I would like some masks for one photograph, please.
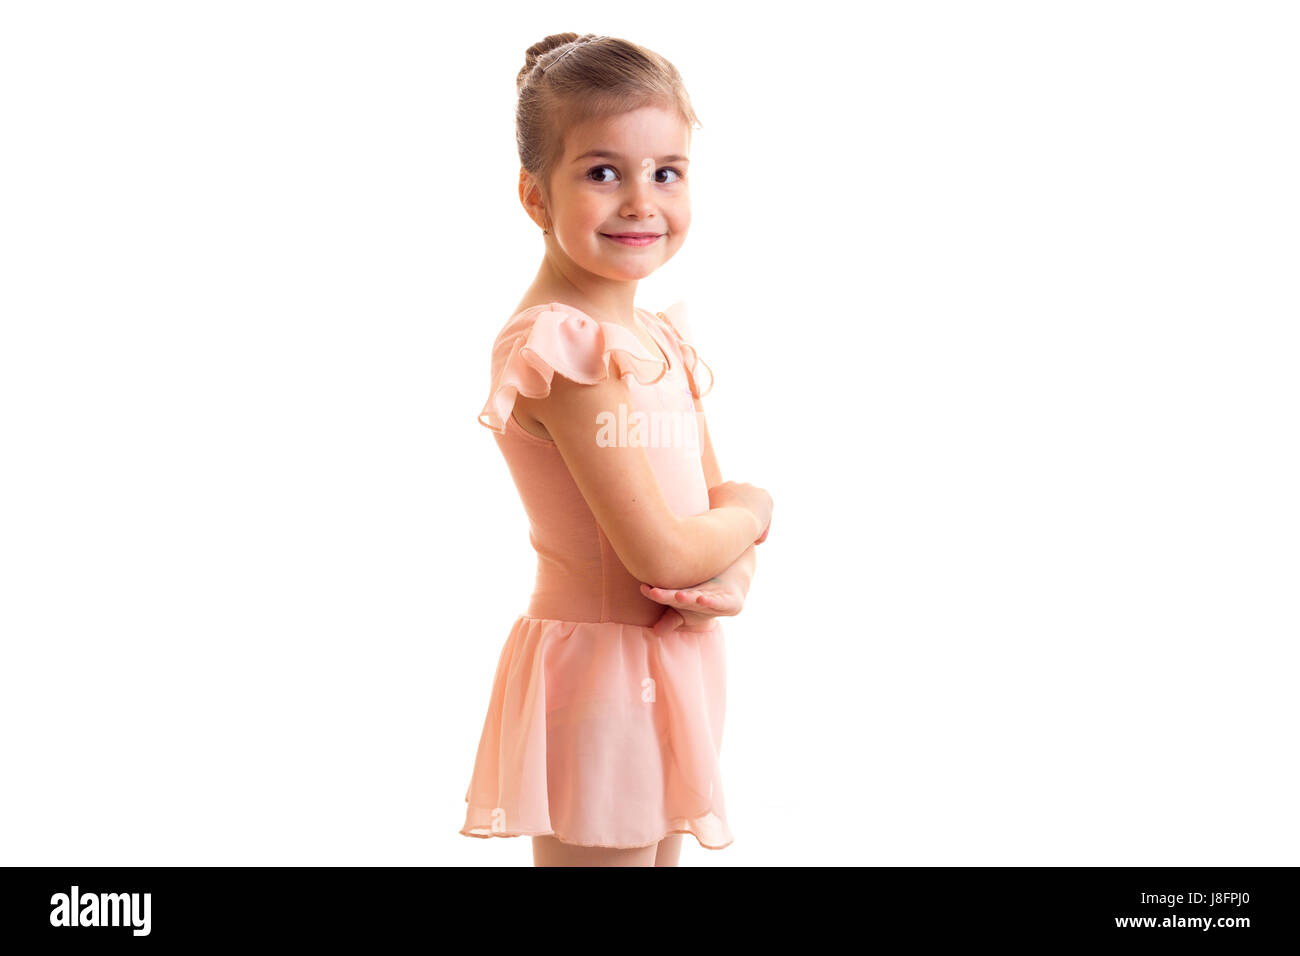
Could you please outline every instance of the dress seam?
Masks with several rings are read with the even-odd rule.
[[[554,623],[567,625],[578,624],[616,624],[622,626],[643,628],[648,630],[653,628],[654,624],[643,624],[631,622],[611,620],[589,621],[570,619],[561,619],[538,617],[526,614],[519,614],[518,617],[524,619],[541,623]],[[679,631],[683,633],[689,633],[704,634],[716,629],[720,624],[720,616],[715,616],[714,623],[711,627],[698,631]],[[679,628],[672,633],[678,633]]]
[[[514,416],[513,407],[507,419],[507,427],[513,423],[516,433],[521,437],[531,442],[554,449],[558,452],[558,446],[551,440],[542,438],[527,431]]]

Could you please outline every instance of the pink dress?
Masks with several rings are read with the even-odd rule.
[[[514,621],[499,659],[469,787],[463,834],[473,837],[551,835],[568,844],[626,848],[652,845],[671,833],[691,833],[704,848],[721,849],[733,841],[726,819],[719,761],[725,706],[724,636],[718,617],[706,630],[656,637],[650,629],[665,607],[644,597],[599,526],[554,443],[525,431],[511,413],[516,396],[543,397],[556,373],[581,384],[594,384],[612,373],[626,380],[632,407],[610,435],[643,447],[670,507],[682,517],[709,511],[708,490],[699,454],[698,421],[692,399],[712,390],[713,374],[692,347],[681,302],[662,313],[636,312],[664,354],[652,355],[631,331],[557,302],[526,309],[510,319],[494,343],[490,394],[478,421],[493,431],[530,521],[530,541],[538,556],[535,585],[525,612]],[[702,365],[709,383],[701,393],[695,374]]]

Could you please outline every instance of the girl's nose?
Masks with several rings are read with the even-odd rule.
[[[623,212],[638,216],[648,216],[654,212],[654,197],[649,190],[641,186],[635,186],[630,192],[627,199],[623,204]]]
[[[630,183],[627,189],[627,197],[623,205],[623,212],[644,216],[654,212],[653,184],[637,180]]]

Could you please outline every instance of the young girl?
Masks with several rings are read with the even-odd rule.
[[[740,612],[754,571],[755,546],[766,538],[773,502],[761,487],[722,480],[698,400],[713,387],[712,371],[694,350],[681,303],[656,314],[633,306],[637,283],[669,260],[683,245],[690,221],[687,169],[694,114],[676,68],[657,54],[623,39],[570,33],[552,36],[530,48],[518,77],[517,142],[522,165],[519,198],[544,237],[545,255],[535,279],[493,345],[490,393],[478,421],[492,430],[522,499],[538,559],[535,588],[525,613],[515,620],[500,657],[467,797],[465,836],[532,836],[535,865],[675,865],[684,832],[711,850],[731,844],[718,765],[725,705],[725,659],[720,617]]]

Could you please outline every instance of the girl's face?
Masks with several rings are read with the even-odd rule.
[[[674,256],[683,243],[691,222],[687,176],[690,128],[677,113],[654,107],[648,107],[573,127],[566,134],[564,156],[551,177],[551,202],[542,215],[549,217],[550,238],[575,265],[592,274],[616,281],[637,280],[648,276]],[[647,238],[637,242],[620,242],[615,236],[639,233]]]

